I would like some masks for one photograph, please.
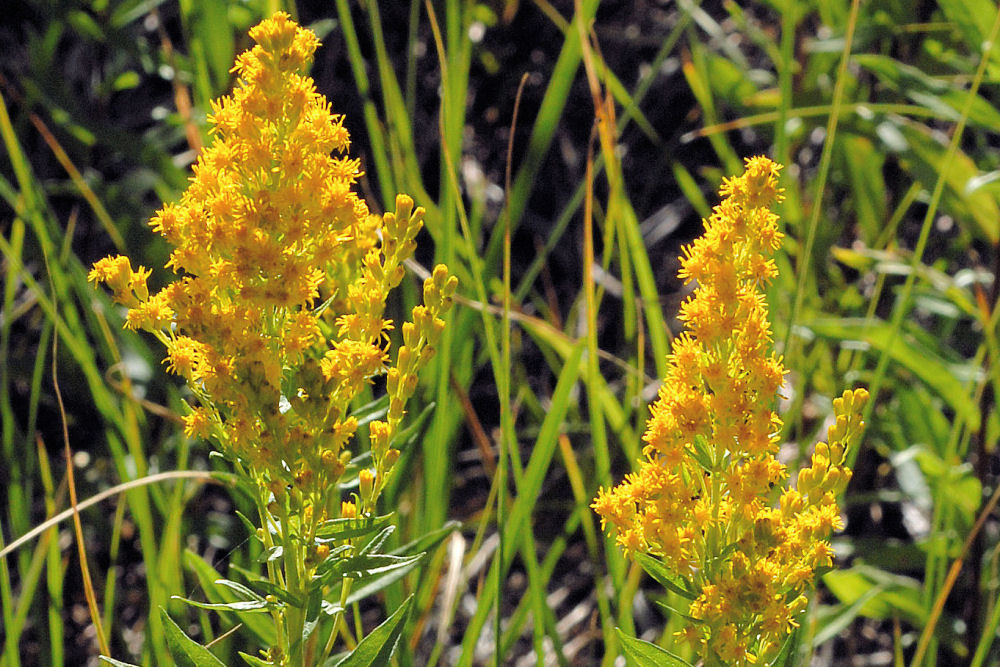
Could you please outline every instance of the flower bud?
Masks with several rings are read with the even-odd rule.
[[[371,438],[371,449],[374,458],[379,459],[383,457],[389,446],[389,440],[392,434],[392,430],[388,423],[377,419],[369,424],[369,430]]]
[[[383,460],[386,472],[390,471],[400,457],[400,450],[392,448],[386,452]]]
[[[363,501],[369,502],[373,499],[375,480],[375,473],[367,468],[363,468],[359,474],[359,485],[360,495]]]

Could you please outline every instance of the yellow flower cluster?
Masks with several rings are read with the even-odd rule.
[[[783,238],[769,207],[783,197],[777,183],[780,166],[764,157],[748,158],[743,176],[725,180],[719,194],[724,198],[705,223],[705,233],[684,250],[680,278],[698,283],[693,295],[681,305],[680,318],[689,329],[675,341],[666,376],[645,431],[644,461],[618,487],[600,490],[593,506],[626,554],[642,552],[658,558],[690,591],[689,624],[683,636],[708,664],[744,664],[774,656],[806,604],[805,592],[818,568],[832,565],[829,534],[841,524],[836,498],[851,477],[843,456],[864,428],[859,415],[868,395],[865,390],[848,391],[834,402],[837,422],[829,431],[829,444],[818,444],[810,466],[799,473],[797,488],[786,488],[786,469],[776,458],[781,421],[773,408],[785,371],[771,349],[771,332],[763,289],[778,272],[771,257]]]
[[[237,58],[238,83],[233,93],[212,105],[213,142],[200,156],[190,185],[179,203],[165,205],[149,224],[175,247],[167,265],[182,277],[152,296],[145,285],[151,271],[132,268],[127,257],[110,257],[95,263],[89,279],[109,284],[117,301],[129,308],[126,327],[151,331],[166,345],[168,370],[184,377],[201,404],[184,417],[188,436],[209,437],[278,498],[289,484],[299,509],[316,506],[314,520],[341,513],[340,498],[325,498],[351,458],[347,445],[359,427],[351,405],[374,377],[385,374],[389,405],[387,419],[368,424],[372,454],[364,510],[369,511],[399,453],[391,445],[419,372],[435,351],[457,281],[440,265],[424,283],[424,305],[414,308],[412,321],[402,325],[403,344],[391,366],[388,333],[394,326],[385,316],[387,294],[404,278],[404,262],[413,255],[424,212],[407,196],[396,197],[395,212],[376,217],[351,189],[360,173],[358,160],[348,158],[349,134],[306,73],[319,42],[313,32],[301,28],[281,12],[250,30],[257,45]]]

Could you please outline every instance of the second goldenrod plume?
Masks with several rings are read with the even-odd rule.
[[[777,183],[780,166],[765,157],[748,158],[743,176],[725,180],[719,194],[724,198],[705,223],[705,233],[684,250],[680,278],[698,282],[694,293],[681,307],[680,318],[689,329],[675,340],[666,376],[645,431],[644,461],[619,486],[601,490],[593,505],[625,553],[654,556],[671,574],[688,605],[685,639],[708,665],[755,663],[775,657],[805,608],[815,571],[832,563],[829,535],[841,524],[836,499],[851,477],[844,455],[859,439],[864,428],[860,415],[869,394],[863,389],[848,391],[834,401],[835,423],[829,429],[828,442],[817,445],[810,466],[799,473],[797,485],[788,485],[787,468],[776,459],[782,422],[774,409],[785,371],[774,351],[763,288],[778,274],[771,255],[779,248],[782,236],[770,207],[783,197]]]

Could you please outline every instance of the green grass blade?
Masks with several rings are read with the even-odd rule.
[[[512,231],[516,230],[525,210],[540,168],[551,144],[577,71],[581,63],[582,49],[577,31],[571,30],[566,33],[564,42],[532,128],[524,159],[517,172],[512,190],[508,195],[507,213],[509,217]],[[595,0],[582,3],[582,14],[574,19],[586,25],[593,20],[599,3]],[[497,255],[501,237],[495,234],[491,239],[488,257]]]
[[[574,345],[564,365],[552,398],[551,408],[542,424],[517,495],[506,521],[500,528],[511,539],[525,529],[556,447],[559,432],[570,405],[570,392],[584,370],[582,360],[586,341],[580,341]],[[477,609],[464,636],[462,656],[458,664],[462,667],[467,667],[472,664],[473,649],[494,603],[495,589],[488,586],[483,589]],[[494,581],[499,574],[506,573],[514,557],[513,550],[503,553],[503,560],[495,559],[491,565],[487,580]]]

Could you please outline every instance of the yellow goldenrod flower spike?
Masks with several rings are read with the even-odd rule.
[[[185,378],[199,403],[184,420],[186,435],[214,438],[226,455],[239,461],[266,490],[274,480],[295,490],[288,496],[318,521],[339,511],[339,504],[326,497],[346,468],[358,423],[350,414],[354,400],[378,376],[386,375],[390,406],[385,421],[369,424],[374,466],[372,485],[364,510],[369,512],[398,454],[391,446],[420,371],[432,355],[457,283],[439,266],[424,287],[425,301],[401,327],[404,344],[394,354],[388,344],[394,323],[385,317],[387,295],[405,276],[404,264],[413,254],[425,212],[408,195],[397,196],[394,211],[375,216],[353,190],[360,173],[359,161],[345,154],[351,142],[341,116],[335,115],[307,73],[319,40],[280,11],[249,31],[257,45],[237,58],[235,91],[211,104],[212,143],[199,156],[190,185],[178,202],[165,205],[149,222],[174,247],[167,264],[180,278],[152,296],[146,289],[147,269],[133,270],[127,257],[106,258],[96,263],[88,279],[109,284],[117,302],[129,307],[126,327],[152,331],[167,347],[166,369]]]
[[[280,11],[249,31],[257,46],[237,57],[235,91],[211,104],[212,143],[199,156],[190,185],[178,202],[164,205],[149,225],[174,247],[167,264],[179,277],[154,295],[147,290],[148,269],[133,269],[127,257],[110,257],[95,263],[88,280],[110,286],[116,302],[128,308],[125,327],[150,331],[166,346],[165,369],[184,378],[198,402],[183,419],[185,436],[212,439],[252,484],[262,528],[256,534],[272,555],[266,567],[270,585],[289,591],[288,600],[270,596],[276,643],[265,651],[274,664],[322,664],[333,649],[341,611],[336,612],[329,642],[307,629],[308,606],[330,592],[335,582],[315,574],[333,558],[346,558],[354,544],[322,535],[328,519],[369,519],[401,453],[393,445],[422,368],[434,354],[457,283],[444,266],[437,266],[423,285],[424,300],[399,327],[385,316],[387,295],[403,280],[425,213],[408,195],[398,195],[394,211],[375,216],[354,191],[361,164],[348,156],[349,134],[307,74],[319,40]],[[387,398],[385,417],[366,424],[372,457],[360,471],[351,446],[361,427],[353,413],[366,388],[384,375]],[[350,471],[357,473],[357,493],[345,500],[340,481]],[[351,576],[339,582],[342,601],[350,590]],[[403,345],[392,351],[390,333],[397,329]]]
[[[782,422],[773,408],[786,371],[774,353],[764,288],[778,274],[772,255],[782,243],[776,215],[768,208],[783,198],[777,180],[781,166],[764,157],[747,158],[744,175],[724,180],[720,193],[723,199],[705,222],[704,234],[682,250],[680,279],[697,284],[692,295],[681,306],[679,317],[688,329],[675,340],[664,381],[647,423],[643,462],[616,487],[600,490],[593,506],[626,554],[645,553],[657,558],[696,593],[687,612],[689,626],[680,634],[707,664],[744,665],[774,657],[808,603],[805,595],[817,569],[833,564],[828,535],[841,525],[835,498],[850,481],[844,453],[858,442],[864,426],[860,416],[868,392],[860,388],[834,400],[835,420],[826,442],[817,446],[809,467],[799,472],[797,488],[787,486],[787,469],[776,459]],[[776,503],[773,488],[782,489]]]

